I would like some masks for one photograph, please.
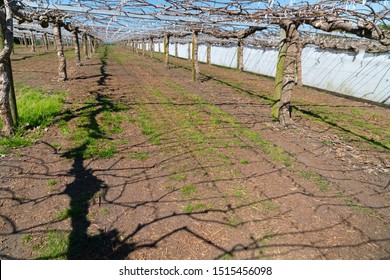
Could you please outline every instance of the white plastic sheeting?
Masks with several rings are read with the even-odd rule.
[[[225,46],[213,45],[211,48],[211,64],[212,64],[233,68],[237,68],[237,45]]]
[[[339,93],[351,96],[365,99],[385,104],[390,104],[390,54],[372,54],[361,51],[357,54],[350,52],[344,52],[336,50],[324,50],[314,47],[308,47],[303,50],[302,57],[302,82],[306,85]]]
[[[304,85],[364,99],[384,104],[390,104],[390,54],[370,54],[363,51],[356,54],[351,52],[347,52],[335,50],[324,50],[313,46],[309,46],[304,48],[302,55],[302,81]],[[244,69],[246,71],[268,76],[274,77],[276,73],[277,55],[277,48],[272,49],[253,46],[245,46],[243,51]],[[237,45],[225,46],[213,45],[211,48],[211,63],[217,65],[233,68],[237,68]],[[202,62],[207,62],[207,46],[202,43],[199,47],[198,59]],[[188,44],[179,44],[178,49],[179,57],[188,59]],[[170,44],[170,54],[174,56],[174,44]]]
[[[262,49],[255,47],[244,47],[243,53],[244,69],[246,71],[256,73],[267,76],[275,77],[276,73],[276,66],[278,54],[278,49]]]

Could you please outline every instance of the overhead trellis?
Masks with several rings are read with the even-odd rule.
[[[251,44],[269,44],[275,47],[280,42],[279,50],[282,63],[278,66],[281,70],[280,80],[276,79],[277,88],[274,115],[284,126],[290,122],[290,101],[302,49],[305,44],[317,44],[323,47],[338,47],[357,50],[364,46],[375,51],[387,51],[390,44],[390,12],[387,1],[377,0],[281,0],[200,0],[196,1],[186,0],[175,1],[167,0],[89,0],[85,1],[77,0],[0,0],[2,28],[0,50],[0,72],[7,73],[0,76],[0,114],[3,121],[2,133],[10,134],[14,125],[9,108],[10,90],[8,78],[12,74],[7,65],[12,48],[12,36],[23,36],[25,30],[52,34],[56,42],[60,62],[59,71],[60,80],[66,80],[66,63],[62,49],[62,35],[64,27],[73,37],[78,65],[82,64],[79,58],[78,34],[81,33],[86,55],[89,58],[91,50],[85,49],[86,45],[96,45],[96,37],[105,42],[114,42],[163,38],[166,47],[170,37],[180,38],[191,35],[194,51],[193,55],[195,74],[200,71],[196,59],[197,44],[205,35],[221,40],[236,40],[237,44],[242,45],[242,40],[246,40]],[[329,40],[321,34],[333,34],[331,40],[334,36],[354,39],[354,42],[344,39],[343,44]],[[51,25],[53,29],[50,33],[43,31]]]

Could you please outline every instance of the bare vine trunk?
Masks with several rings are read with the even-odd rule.
[[[168,65],[169,63],[169,42],[170,36],[166,34],[164,36],[164,48],[165,60],[165,64]]]
[[[150,39],[150,56],[153,60],[154,56],[154,40],[152,36]]]
[[[237,67],[240,72],[242,72],[244,67],[243,58],[243,48],[244,48],[242,39],[238,39],[237,56]]]
[[[59,61],[58,76],[59,74],[58,79],[59,81],[63,81],[67,80],[66,60],[64,53],[61,31],[61,27],[59,23],[55,23],[53,24],[54,30],[54,37],[57,47],[57,53]]]
[[[28,43],[27,38],[25,33],[24,32],[22,36],[23,40],[23,45],[27,48],[28,47]]]
[[[188,50],[187,48],[188,54],[188,60],[192,59],[191,50],[191,42],[188,42]]]
[[[175,56],[177,59],[178,55],[178,43],[176,40],[175,45]]]
[[[82,65],[81,61],[80,50],[79,40],[78,35],[79,31],[77,27],[72,31],[73,35],[73,42],[75,50],[76,66],[78,67]]]
[[[303,85],[302,80],[302,55],[303,47],[304,47],[302,43],[300,43],[298,47],[297,59],[296,68],[296,84],[300,87],[304,86]]]
[[[207,59],[206,63],[209,65],[211,64],[211,44],[209,41],[207,44],[207,48],[206,53]]]
[[[281,125],[286,126],[292,123],[291,117],[290,104],[292,95],[295,84],[296,67],[297,63],[297,57],[299,52],[300,36],[299,38],[298,28],[299,24],[290,20],[282,20],[280,23],[281,27],[285,30],[286,34],[286,56],[284,66],[283,76],[282,83],[282,89],[280,98],[279,117],[279,121]]]
[[[30,35],[31,41],[31,50],[32,52],[36,52],[36,42],[35,40],[33,31],[32,30]]]
[[[192,78],[194,82],[198,81],[199,79],[200,73],[198,59],[198,41],[199,35],[198,31],[193,31],[192,38],[192,61],[193,65],[192,70]]]
[[[10,92],[12,91],[13,87],[12,73],[10,56],[12,51],[13,37],[13,22],[12,13],[10,9],[8,1],[5,2],[1,0],[0,3],[1,8],[0,11],[0,116],[2,123],[1,134],[8,136],[12,134],[14,127],[14,123],[10,101]],[[15,108],[16,110],[16,102],[15,104]]]
[[[49,49],[49,44],[48,40],[47,35],[46,33],[43,33],[42,38],[45,48],[46,51],[50,50]]]
[[[279,120],[280,100],[280,98],[282,90],[282,82],[283,78],[284,66],[285,62],[287,45],[286,40],[286,33],[284,29],[280,29],[280,42],[278,50],[278,57],[276,73],[275,80],[274,95],[275,103],[273,106],[272,111],[272,115],[274,119]]]

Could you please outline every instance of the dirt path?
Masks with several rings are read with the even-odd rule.
[[[385,259],[390,257],[390,215],[388,150],[362,147],[346,141],[337,129],[299,115],[295,127],[288,130],[282,129],[269,118],[270,105],[253,95],[252,89],[257,87],[271,88],[270,82],[252,75],[204,65],[202,69],[210,72],[208,81],[192,84],[189,70],[178,67],[165,67],[161,62],[121,51],[110,47],[107,53],[88,61],[79,69],[71,67],[71,80],[61,87],[69,88],[67,109],[36,145],[11,151],[0,162],[1,208],[1,258],[138,259]],[[35,86],[38,76],[49,86],[56,87],[46,73],[24,72],[22,67],[39,70],[38,60],[43,64],[54,59],[50,54],[15,62],[16,79]],[[240,89],[220,82],[241,80]],[[386,109],[372,108],[379,111],[388,119],[390,114]],[[54,73],[56,65],[52,63],[45,70]],[[187,63],[180,60],[174,61],[178,65]]]

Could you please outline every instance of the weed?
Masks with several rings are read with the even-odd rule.
[[[192,197],[194,193],[197,189],[195,185],[185,185],[187,186],[183,186],[180,190],[181,196],[184,198],[188,198]]]
[[[72,209],[64,209],[58,212],[55,216],[54,221],[60,221],[77,216],[81,214],[82,210],[81,206],[77,206],[77,204],[74,208],[73,206]]]
[[[183,182],[187,180],[187,178],[186,174],[182,173],[175,173],[171,175],[170,176],[169,178],[174,181],[181,182]]]
[[[249,161],[245,159],[241,159],[240,162],[241,164],[246,165],[250,162]]]
[[[320,142],[324,145],[328,146],[332,145],[332,141],[330,140],[323,140]]]
[[[358,204],[351,199],[349,198],[345,198],[344,201],[346,204],[354,210],[365,214],[369,216],[374,216],[377,214],[373,210],[369,208]]]
[[[140,153],[135,153],[131,155],[130,154],[130,158],[134,159],[147,160],[149,156],[147,152],[138,152]]]
[[[39,255],[37,259],[45,260],[56,259],[66,259],[69,245],[69,237],[67,233],[55,230],[48,231],[48,233],[42,245],[34,248],[39,249]]]
[[[32,240],[32,236],[28,234],[26,236],[25,234],[22,238],[22,242],[24,243],[27,243],[31,241]]]
[[[242,218],[238,217],[229,217],[227,221],[228,221],[228,226],[231,227],[236,227],[241,224],[243,224],[243,222]]]
[[[330,181],[326,178],[315,172],[311,170],[303,170],[295,169],[297,170],[292,170],[292,172],[296,173],[302,178],[303,178],[307,179],[315,184],[323,191],[327,191],[331,189],[331,185]]]
[[[101,210],[103,215],[109,215],[110,214],[110,210],[109,209],[105,207],[106,208],[102,208],[102,210]]]
[[[271,200],[267,199],[263,201],[262,200],[261,204],[265,210],[270,211],[271,211],[275,210],[279,208],[279,206],[273,203]]]
[[[53,186],[57,184],[57,181],[54,179],[50,179],[49,181],[48,179],[47,185],[49,186]]]

